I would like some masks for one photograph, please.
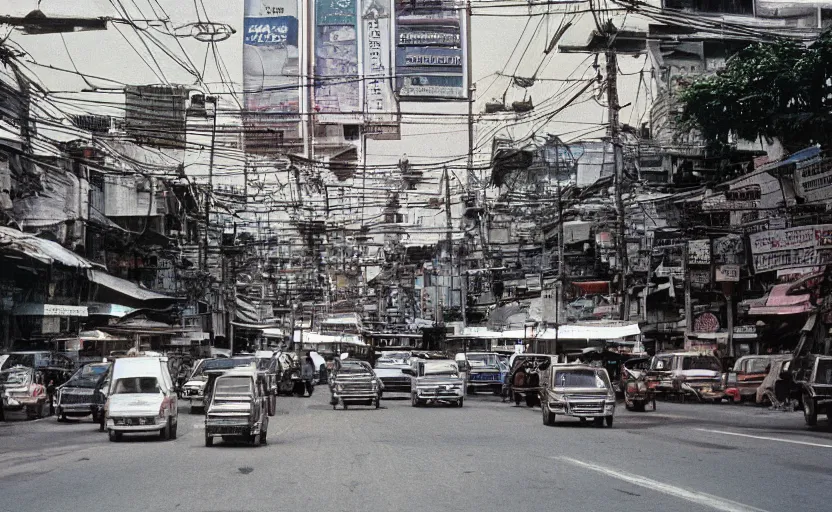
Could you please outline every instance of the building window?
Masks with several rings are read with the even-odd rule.
[[[360,136],[360,125],[344,125],[343,127],[344,135],[344,139],[350,141],[358,140]]]

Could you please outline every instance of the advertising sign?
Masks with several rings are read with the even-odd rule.
[[[715,282],[739,282],[740,274],[740,269],[739,265],[731,264],[725,264],[715,266]]]
[[[688,263],[698,265],[709,265],[711,261],[711,256],[710,252],[711,248],[711,244],[709,239],[704,239],[700,240],[692,240],[688,241]]]
[[[314,109],[320,113],[355,113],[360,111],[360,83],[358,59],[357,10],[355,0],[316,0],[315,62],[316,76]]]
[[[751,234],[749,238],[755,272],[761,272],[796,267],[801,267],[825,265],[832,262],[832,224],[794,227],[786,229],[769,230]]]
[[[464,33],[467,29],[458,9],[452,2],[418,0],[406,1],[397,1],[396,6],[396,62],[397,70],[396,87],[401,99],[425,100],[436,99],[465,99],[469,96],[466,86],[467,61],[465,52],[470,50],[464,46]]]
[[[392,17],[388,2],[377,0],[362,0],[362,25],[364,101],[367,126],[375,125],[376,129],[366,131],[367,137],[383,139],[399,138],[397,107],[393,91],[393,77],[390,39]]]
[[[245,106],[247,111],[260,113],[300,114],[300,66],[298,46],[299,21],[297,0],[247,0],[245,5],[243,61],[243,73]]]
[[[808,202],[827,202],[832,200],[832,158],[827,158],[821,159],[816,158],[800,162],[796,165],[795,176],[795,193]]]

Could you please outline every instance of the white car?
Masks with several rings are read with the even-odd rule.
[[[167,365],[167,357],[128,357],[115,360],[113,366],[108,397],[105,406],[105,427],[108,432],[110,441],[119,441],[124,433],[137,433],[158,432],[162,440],[175,439],[177,435],[178,414],[177,397]]]
[[[192,372],[188,379],[182,386],[182,398],[190,401],[191,412],[195,412],[195,410],[204,408],[204,394],[207,378],[203,372],[205,359],[201,359],[196,363]]]

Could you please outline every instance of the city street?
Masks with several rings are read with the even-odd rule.
[[[88,420],[63,425],[51,418],[30,422],[11,422],[0,425],[0,496],[17,511],[74,510],[121,510],[268,511],[283,510],[352,511],[424,510],[428,511],[599,510],[679,511],[684,510],[767,511],[827,509],[831,470],[832,436],[823,420],[816,431],[806,430],[801,414],[740,406],[659,403],[657,412],[629,413],[620,405],[613,429],[597,428],[559,417],[555,427],[543,427],[539,409],[516,407],[489,396],[468,397],[464,408],[440,407],[411,408],[409,400],[384,400],[380,410],[361,407],[332,411],[325,387],[319,387],[312,398],[280,398],[278,414],[271,419],[268,447],[220,444],[204,448],[201,416],[188,414],[188,404],[182,404],[178,440],[168,442],[136,437],[114,444]]]

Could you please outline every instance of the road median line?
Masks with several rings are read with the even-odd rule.
[[[710,429],[697,428],[697,430],[704,432],[714,433],[733,436],[749,438],[761,440],[774,441],[785,443],[815,447],[826,448],[832,448],[832,444],[815,443],[806,441],[802,441],[778,438],[766,436],[762,436],[726,431]]]
[[[589,463],[568,457],[551,457],[610,477],[627,482],[631,484],[678,498],[723,512],[766,512],[765,510],[724,498],[697,491],[688,490],[641,476],[623,472]]]

